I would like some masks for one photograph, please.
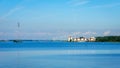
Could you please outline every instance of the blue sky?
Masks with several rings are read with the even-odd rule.
[[[49,39],[68,39],[66,38],[70,35],[75,37],[80,36],[84,36],[88,37],[93,36],[99,36],[116,35],[120,35],[120,0],[0,0],[0,39],[18,39],[16,38],[25,39],[40,39],[44,40]],[[17,28],[17,22],[21,23],[20,24],[20,29]]]

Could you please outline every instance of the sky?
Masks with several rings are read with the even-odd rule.
[[[116,35],[120,35],[120,0],[0,0],[0,39],[6,40],[7,39],[22,39],[49,40],[54,40],[67,39],[68,36],[78,37],[82,36],[86,37],[97,36],[103,36]],[[18,27],[18,22],[20,25],[19,29]]]

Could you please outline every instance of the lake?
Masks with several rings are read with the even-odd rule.
[[[106,42],[72,42],[54,41],[23,41],[22,43],[4,42],[0,42],[0,68],[119,68],[120,66],[120,43]]]

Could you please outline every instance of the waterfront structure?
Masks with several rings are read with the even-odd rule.
[[[82,42],[86,42],[87,40],[88,39],[84,37],[80,37],[80,41]]]
[[[74,42],[77,41],[77,38],[74,38],[73,40]]]
[[[88,38],[82,37],[76,38],[72,38],[72,36],[69,36],[68,38],[68,42],[92,42],[96,41],[96,38],[95,37],[91,37],[87,39]]]
[[[70,42],[86,42],[87,40],[87,38],[83,37],[76,38],[72,38],[70,35],[68,38],[69,43]]]
[[[95,37],[91,37],[90,36],[89,41],[92,42],[96,41],[96,38]]]
[[[70,42],[74,41],[73,40],[73,39],[70,35],[68,38],[69,43]]]

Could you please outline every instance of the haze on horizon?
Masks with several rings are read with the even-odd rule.
[[[18,38],[17,36],[19,35],[19,39],[38,39],[42,40],[57,39],[67,39],[68,36],[74,36],[72,37],[81,36],[89,37],[92,36],[99,36],[116,35],[120,35],[120,0],[0,0],[0,39],[16,39]],[[19,22],[20,24],[20,29],[17,28],[17,23]]]

